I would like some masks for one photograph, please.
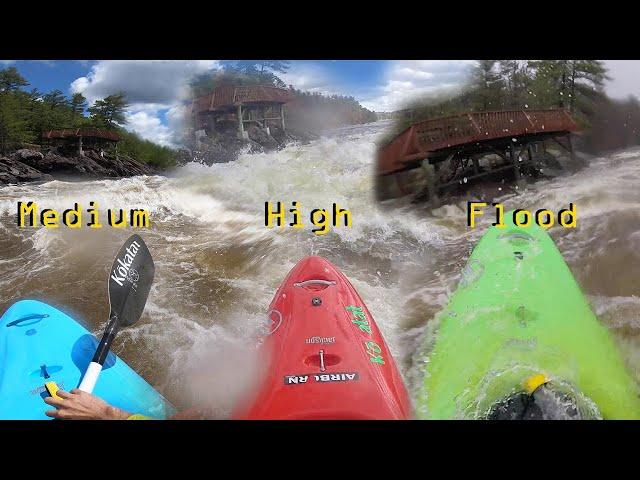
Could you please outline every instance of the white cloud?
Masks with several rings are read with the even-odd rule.
[[[181,60],[110,60],[99,61],[92,65],[88,74],[73,81],[70,86],[71,93],[82,93],[91,105],[96,100],[121,92],[125,93],[130,105],[126,113],[127,124],[126,128],[137,133],[144,138],[165,145],[172,145],[175,132],[173,128],[180,124],[178,118],[180,110],[179,105],[186,95],[189,81],[195,76],[219,67],[218,62],[213,60],[185,61]],[[167,115],[168,124],[163,123],[160,115],[165,109],[169,111]]]
[[[133,113],[129,112],[126,115],[128,129],[136,133],[146,139],[165,146],[172,144],[172,132],[168,126],[163,124],[158,116],[146,111],[138,111]]]
[[[218,61],[147,60],[110,60],[98,62],[92,66],[90,72],[85,76],[77,79],[70,84],[72,93],[80,92],[91,102],[119,92],[124,92],[131,103],[152,103],[170,105],[179,100],[184,94],[188,81],[196,75],[207,72],[218,65]]]
[[[640,86],[637,79],[640,75],[640,61],[634,60],[604,60],[605,65],[608,70],[608,74],[611,79],[606,82],[605,88],[608,94],[614,98],[625,98],[632,94],[640,99]]]
[[[476,61],[472,60],[405,60],[389,62],[389,66],[385,76],[385,83],[371,92],[366,97],[361,99],[361,104],[367,108],[376,111],[391,111],[403,108],[408,103],[423,96],[442,90],[460,86],[464,83],[468,75],[469,67]]]
[[[5,65],[10,65],[16,62],[16,60],[0,60],[0,64]]]
[[[340,94],[335,89],[335,82],[321,65],[317,64],[295,61],[291,63],[289,70],[285,73],[277,75],[288,85],[292,85],[299,90],[327,95]]]

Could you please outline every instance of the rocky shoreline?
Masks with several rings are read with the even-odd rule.
[[[32,149],[20,149],[7,156],[0,156],[0,185],[18,184],[28,182],[43,182],[55,179],[68,179],[74,177],[85,179],[118,178],[161,173],[161,171],[123,154],[116,155],[110,152],[101,152],[86,148],[81,157],[75,149],[65,149],[58,147],[50,149],[43,153]],[[195,161],[204,164],[224,163],[236,160],[241,153],[259,153],[279,150],[292,143],[306,144],[318,138],[316,134],[293,130],[284,131],[274,126],[267,131],[258,127],[252,127],[246,130],[248,138],[240,139],[235,131],[232,131],[201,137],[195,150],[179,150],[177,164],[183,164]]]
[[[82,156],[59,148],[53,148],[44,153],[29,149],[21,149],[5,157],[0,156],[0,185],[30,182],[47,181],[57,178],[68,178],[74,176],[96,179],[103,178],[118,178],[139,175],[148,175],[154,173],[151,167],[123,154],[115,155],[111,153],[95,151],[87,148]]]
[[[307,144],[320,137],[318,135],[308,132],[291,129],[284,131],[280,127],[271,126],[268,131],[257,126],[252,126],[246,130],[248,138],[244,139],[238,138],[237,132],[233,130],[222,133],[215,133],[208,136],[204,136],[199,139],[197,148],[192,152],[186,152],[181,157],[180,163],[182,164],[193,161],[209,165],[216,163],[224,163],[236,160],[239,155],[243,153],[253,154],[280,150],[291,143]]]

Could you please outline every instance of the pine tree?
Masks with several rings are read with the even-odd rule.
[[[128,105],[124,93],[120,93],[108,96],[101,100],[96,100],[92,107],[88,109],[92,121],[96,126],[111,129],[115,129],[117,125],[122,125],[126,124],[125,111]]]
[[[30,84],[22,77],[15,67],[10,67],[5,69],[0,69],[0,152],[6,153],[8,149],[23,141],[30,140],[30,133],[28,130],[28,124],[25,118],[25,105],[26,95],[19,89]]]
[[[72,114],[76,117],[80,117],[84,115],[84,112],[87,106],[87,102],[85,97],[80,93],[75,93],[72,97],[70,102],[70,106]]]
[[[17,90],[24,86],[28,86],[29,84],[27,80],[24,77],[23,78],[15,67],[10,67],[5,69],[0,69],[0,93],[8,92],[12,92]]]
[[[482,110],[501,109],[501,103],[500,103],[503,85],[500,74],[496,70],[496,60],[480,60],[473,69],[471,77],[472,89],[477,99],[477,105],[478,109]]]
[[[592,112],[594,102],[604,96],[603,90],[605,81],[609,79],[606,68],[602,61],[594,60],[571,60],[569,63],[569,108],[572,113],[577,112],[584,114],[588,114]]]

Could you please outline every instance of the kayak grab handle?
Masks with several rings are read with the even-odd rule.
[[[19,326],[26,326],[34,324],[40,321],[45,318],[49,317],[49,314],[31,314],[33,315],[28,315],[21,318],[13,321],[7,324],[6,327]],[[29,321],[31,322],[21,325],[23,322],[27,322]],[[30,321],[34,319],[36,321]]]
[[[316,279],[312,279],[306,281],[294,283],[294,287],[302,287],[302,288],[314,285],[318,285],[326,287],[334,285],[336,285],[336,281],[331,281]]]

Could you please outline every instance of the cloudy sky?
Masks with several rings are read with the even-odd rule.
[[[80,92],[91,102],[122,90],[131,104],[127,113],[127,128],[150,140],[167,145],[171,144],[173,131],[178,128],[181,116],[181,103],[190,77],[220,68],[220,62],[213,60],[189,61],[137,61],[129,60],[89,61],[0,61],[0,66],[15,65],[32,86],[44,92],[57,89],[69,94]],[[442,87],[451,87],[463,83],[469,67],[474,61],[455,60],[403,61],[341,61],[293,61],[288,72],[282,76],[283,80],[301,90],[332,94],[352,95],[366,108],[377,111],[390,111],[401,107],[409,99]],[[617,99],[630,95],[640,96],[640,84],[637,80],[640,73],[640,61],[605,61],[611,78],[606,87],[608,94]]]

